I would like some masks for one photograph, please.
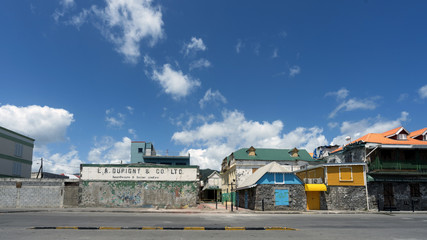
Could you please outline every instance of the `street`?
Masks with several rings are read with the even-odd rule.
[[[285,238],[304,239],[426,239],[427,233],[427,214],[406,214],[402,213],[390,214],[212,214],[204,213],[198,214],[156,213],[125,213],[103,212],[62,212],[34,212],[0,213],[0,239],[120,239],[262,239],[281,239]],[[61,227],[60,226],[75,227],[173,227],[207,227],[211,228],[232,227],[281,227],[296,228],[296,231],[276,231],[254,230],[239,231],[209,230],[202,231],[194,230],[90,230],[62,229],[43,230],[31,229],[33,227]]]

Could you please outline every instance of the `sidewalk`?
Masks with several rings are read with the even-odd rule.
[[[231,205],[226,210],[225,206],[220,203],[217,204],[213,203],[200,203],[197,207],[193,207],[178,209],[156,208],[97,208],[93,207],[89,208],[78,208],[80,207],[72,208],[0,208],[0,214],[5,213],[35,212],[101,212],[124,213],[171,213],[194,214],[427,214],[427,211],[392,211],[394,212],[384,211],[378,212],[377,210],[365,211],[355,211],[333,210],[322,210],[300,211],[257,211],[241,208],[236,209],[235,206],[231,212]]]

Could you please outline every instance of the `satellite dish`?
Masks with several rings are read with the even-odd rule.
[[[350,141],[351,139],[351,137],[350,136],[346,136],[345,139],[346,141]]]

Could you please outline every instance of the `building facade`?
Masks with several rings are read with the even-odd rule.
[[[0,127],[0,177],[27,178],[31,178],[31,170],[33,153],[34,143],[35,140],[29,137],[23,135],[2,127]]]
[[[296,174],[305,184],[306,197],[307,201],[307,210],[367,210],[368,206],[367,197],[366,172],[367,168],[365,163],[330,163],[328,164],[324,164],[297,171]]]
[[[235,205],[235,189],[240,187],[243,182],[258,169],[272,162],[276,162],[284,167],[290,172],[298,170],[303,166],[311,164],[315,164],[319,161],[314,160],[306,150],[302,149],[275,149],[259,148],[257,149],[253,147],[240,149],[232,153],[223,160],[221,168],[222,186],[222,198],[223,202],[233,201]]]
[[[399,127],[383,133],[370,133],[333,152],[327,159],[328,162],[345,163],[358,162],[366,163],[368,167],[367,176],[367,183],[369,198],[368,204],[370,209],[387,210],[427,210],[427,128],[411,132],[402,127]]]
[[[134,207],[149,208],[153,207],[164,208],[174,208],[193,207],[197,204],[199,189],[199,181],[198,177],[199,171],[198,166],[173,166],[142,164],[82,164],[81,167],[80,195],[79,206],[84,207]]]
[[[237,193],[237,206],[243,208],[261,211],[262,210],[268,211],[271,210],[291,210],[298,211],[305,210],[306,204],[306,199],[303,182],[293,173],[286,167],[275,162],[272,162],[260,168],[253,174],[246,179],[236,191]]]
[[[152,143],[148,142],[140,141],[131,141],[131,163],[149,163],[154,164],[173,165],[186,166],[190,165],[190,155],[186,156],[178,156],[158,155]]]

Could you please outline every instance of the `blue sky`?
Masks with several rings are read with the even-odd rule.
[[[223,158],[240,147],[305,148],[311,153],[316,146],[334,143],[343,145],[345,136],[356,138],[370,132],[382,132],[402,125],[411,132],[426,127],[427,79],[427,14],[427,3],[423,1],[159,1],[134,0],[80,1],[75,0],[37,1],[1,1],[0,6],[0,80],[3,87],[0,96],[0,125],[35,138],[34,161],[45,158],[45,171],[76,173],[80,163],[124,163],[130,161],[130,141],[137,140],[152,142],[158,151],[173,155],[190,153],[192,164],[218,169]]]

